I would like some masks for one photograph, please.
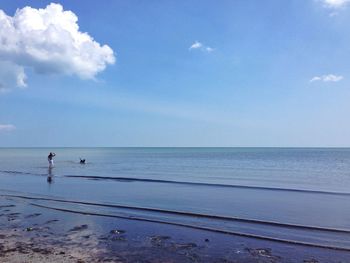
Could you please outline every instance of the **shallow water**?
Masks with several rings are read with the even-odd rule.
[[[23,200],[46,207],[80,212],[155,221],[263,238],[285,242],[294,242],[310,245],[350,249],[350,149],[344,148],[59,148],[55,149],[35,148],[0,149],[0,186],[2,194],[34,198]],[[53,151],[57,154],[54,169],[48,169],[47,156],[49,151]],[[79,157],[85,158],[88,162],[84,165],[79,164]],[[54,177],[50,185],[46,180],[48,174]]]

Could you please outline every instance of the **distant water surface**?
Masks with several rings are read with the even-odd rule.
[[[212,229],[258,237],[318,246],[350,249],[350,148],[344,148],[58,148],[54,149],[38,148],[1,148],[0,153],[0,186],[2,194],[33,198],[25,200],[36,205],[52,208],[138,218]],[[47,155],[51,151],[56,153],[54,169],[48,169]],[[86,165],[79,164],[79,157],[87,159]],[[54,178],[50,185],[46,180],[48,174]]]

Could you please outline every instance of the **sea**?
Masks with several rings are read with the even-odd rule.
[[[191,228],[284,243],[350,251],[350,148],[0,148],[0,196],[16,198],[31,205],[57,211],[112,217],[174,225],[186,228]],[[54,167],[49,167],[47,157],[50,152],[55,152]],[[86,159],[86,164],[80,164],[80,158]]]

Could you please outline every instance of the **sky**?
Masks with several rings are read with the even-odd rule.
[[[203,147],[207,146],[242,147],[350,147],[350,0],[267,0],[177,1],[173,0],[57,1],[35,1],[1,0],[0,5],[0,147],[135,147],[139,146],[172,147]]]

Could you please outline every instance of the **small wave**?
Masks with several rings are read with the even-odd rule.
[[[257,224],[262,225],[267,225],[281,227],[298,229],[311,230],[322,231],[327,232],[350,233],[350,229],[329,228],[325,227],[304,225],[296,224],[283,223],[275,221],[267,221],[254,219],[216,215],[183,211],[173,210],[169,210],[157,208],[144,207],[115,204],[96,203],[92,202],[71,200],[61,199],[48,198],[44,197],[37,197],[17,195],[5,194],[0,194],[0,196],[8,197],[25,199],[29,200],[48,201],[63,203],[105,207],[122,209],[135,210],[147,212],[159,213],[177,215],[191,217],[203,218],[219,220],[232,221]]]
[[[245,237],[276,242],[297,245],[319,248],[346,251],[350,251],[350,248],[346,247],[342,247],[308,242],[294,240],[281,238],[267,236],[263,235],[253,234],[236,231],[225,230],[211,227],[201,226],[183,223],[171,222],[162,220],[154,219],[143,218],[143,217],[130,216],[114,215],[110,214],[98,213],[83,211],[48,206],[31,203],[31,205],[43,208],[55,210],[57,211],[73,213],[77,214],[98,216],[116,218],[148,222],[164,224],[177,226],[195,229],[213,232],[225,234]]]
[[[209,183],[199,182],[194,182],[178,181],[170,180],[154,179],[140,178],[120,177],[116,177],[94,176],[72,175],[65,175],[62,177],[73,178],[77,178],[93,180],[110,180],[122,182],[135,182],[158,183],[174,184],[187,185],[203,186],[216,187],[234,188],[251,189],[277,191],[299,192],[304,193],[322,194],[333,195],[341,195],[350,196],[350,193],[346,192],[327,191],[319,190],[300,189],[290,188],[269,187],[259,186],[238,185],[226,184]]]

